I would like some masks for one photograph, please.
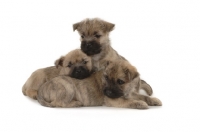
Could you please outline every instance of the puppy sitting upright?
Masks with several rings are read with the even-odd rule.
[[[96,19],[86,19],[73,25],[73,30],[75,31],[76,29],[81,37],[80,39],[81,41],[81,50],[86,54],[89,56],[91,56],[92,60],[93,61],[97,71],[103,68],[104,68],[103,65],[106,59],[107,60],[115,60],[124,59],[122,56],[118,55],[118,54],[110,45],[109,34],[113,29],[115,25],[111,23],[104,21],[100,19],[94,18]]]
[[[80,22],[73,24],[73,29],[74,31],[77,30],[80,36],[81,46],[81,50],[86,54],[89,56],[91,56],[94,67],[94,70],[98,71],[105,68],[103,64],[104,64],[106,60],[110,60],[115,61],[122,60],[127,61],[125,58],[120,55],[112,48],[110,44],[109,33],[113,30],[115,25],[109,22],[96,18],[92,19],[86,19]],[[149,84],[148,85],[145,81],[141,80],[141,89],[144,89],[148,95],[152,95],[153,91]]]
[[[28,79],[24,85],[22,89],[23,94],[29,96],[30,98],[37,99],[37,92],[39,88],[42,85],[46,82],[59,75],[65,75],[69,76],[73,78],[82,79],[90,76],[92,69],[92,67],[91,58],[89,57],[85,54],[79,49],[77,49],[70,52],[65,56],[63,56],[57,60],[56,60],[55,64],[56,66],[49,67],[41,69],[39,69],[32,73],[32,74]]]

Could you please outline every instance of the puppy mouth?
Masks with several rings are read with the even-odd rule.
[[[89,50],[82,50],[86,55],[90,56],[98,54],[101,52],[101,49],[97,49],[93,50],[91,49],[87,49]]]
[[[101,52],[101,45],[98,43],[94,41],[89,42],[83,41],[82,41],[81,45],[81,49],[83,52],[89,56],[93,55],[98,54]]]
[[[114,98],[112,99],[116,98],[119,98],[123,96],[123,91],[122,90],[113,88],[114,89],[105,88],[103,92],[105,93],[103,94],[110,98]]]
[[[81,68],[76,69],[76,67],[71,74],[71,77],[74,78],[79,79],[83,79],[89,77],[91,73],[89,70],[81,67]]]

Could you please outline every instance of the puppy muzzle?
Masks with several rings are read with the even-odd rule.
[[[88,56],[98,54],[101,52],[101,47],[99,43],[95,41],[91,41],[87,42],[88,41],[82,41],[81,44],[81,49],[84,53],[88,55]]]
[[[110,98],[118,98],[123,96],[123,91],[121,89],[115,88],[105,88],[104,91],[104,95],[105,95]]]
[[[90,71],[82,66],[78,67],[75,67],[71,75],[72,78],[81,79],[83,79],[89,77],[91,73],[90,72]]]

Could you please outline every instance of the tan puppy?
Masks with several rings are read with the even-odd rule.
[[[55,66],[39,69],[32,73],[32,74],[28,79],[24,85],[22,89],[23,94],[28,96],[34,99],[37,99],[37,90],[46,82],[59,75],[66,75],[74,78],[81,79],[85,78],[89,76],[90,76],[92,68],[91,58],[89,57],[85,54],[79,49],[77,49],[70,52],[65,56],[63,56],[55,62]]]
[[[105,101],[107,102],[107,106],[109,103],[112,107],[114,102],[115,106],[122,107],[123,107],[124,103],[128,101],[125,100],[129,100],[132,105],[131,101],[137,102],[136,104],[140,106],[144,106],[144,107],[149,105],[152,106],[161,106],[162,104],[160,100],[156,98],[151,98],[148,96],[146,96],[138,94],[140,88],[143,81],[140,80],[139,74],[136,69],[136,68],[126,61],[123,61],[123,60],[116,63],[117,62],[114,63],[110,62],[104,72],[104,77],[106,81],[104,83],[104,88],[105,86],[104,93],[109,98],[106,98]],[[143,85],[144,89],[149,86],[147,86],[147,85]],[[110,98],[117,99],[115,100],[114,100],[108,99]]]
[[[114,61],[121,60],[127,61],[124,57],[120,56],[111,46],[110,44],[109,33],[113,30],[115,25],[113,24],[97,18],[93,18],[95,19],[86,19],[80,22],[73,24],[73,29],[74,31],[77,30],[81,37],[80,36],[81,46],[81,50],[89,56],[91,56],[94,66],[96,71],[103,69],[104,69],[103,65],[105,62],[105,60],[110,60]],[[144,81],[142,81],[141,86],[141,88],[145,90],[148,95],[152,95],[153,92],[151,87]]]
[[[69,107],[92,106],[99,106],[104,105],[114,107],[134,108],[141,109],[145,109],[149,106],[143,101],[143,98],[139,99],[140,98],[132,98],[132,94],[139,89],[139,84],[140,82],[139,75],[136,69],[129,64],[129,63],[124,61],[120,62],[116,62],[110,63],[109,64],[104,72],[104,70],[98,71],[94,73],[89,77],[82,80],[75,79],[68,76],[58,76],[47,82],[39,88],[37,98],[39,103],[44,106],[51,107]],[[158,99],[147,97],[150,105],[161,105],[161,103]],[[121,85],[118,87],[114,87],[118,85]],[[118,83],[117,85],[114,83]]]

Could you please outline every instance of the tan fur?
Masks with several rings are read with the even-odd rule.
[[[136,104],[134,105],[140,105],[137,107],[141,106],[145,106],[145,102],[147,107],[148,105],[153,106],[161,106],[162,104],[162,103],[159,99],[155,98],[150,98],[152,97],[142,95],[138,93],[139,89],[145,85],[141,85],[141,82],[144,83],[144,81],[141,81],[138,73],[135,67],[132,66],[129,62],[121,60],[122,61],[118,61],[118,63],[109,62],[108,66],[107,67],[104,72],[104,76],[107,76],[108,79],[112,80],[112,83],[115,84],[115,87],[110,88],[118,88],[122,90],[123,92],[123,97],[124,98],[116,99],[117,100],[119,100],[119,102],[123,102],[123,100],[121,99],[134,100]],[[116,85],[118,83],[117,80],[119,79],[124,81],[124,84],[120,84]],[[120,107],[122,104],[123,103],[119,103]],[[103,83],[106,84],[106,81]],[[108,98],[107,100],[109,100]]]
[[[105,68],[103,64],[104,64],[106,60],[110,60],[114,61],[121,60],[127,61],[124,57],[118,54],[111,46],[109,37],[109,33],[113,30],[115,25],[111,23],[105,21],[98,18],[90,19],[86,19],[80,22],[73,24],[73,28],[74,32],[76,29],[80,35],[80,36],[84,36],[84,38],[80,37],[80,41],[94,41],[100,44],[101,46],[101,51],[99,54],[91,55],[94,67],[95,70],[98,71]],[[142,87],[141,88],[145,90],[148,95],[152,95],[153,90],[152,89],[149,84],[148,84],[144,81],[145,82],[141,83]],[[95,35],[96,34],[101,35],[101,37],[100,38],[96,38]]]
[[[114,70],[115,68],[117,73],[115,75],[113,71],[109,76],[114,78],[122,75],[126,78],[127,78],[127,82],[125,83],[136,83],[136,84],[132,86],[138,86],[138,81],[134,81],[132,80],[137,80],[138,74],[135,68],[130,65],[127,66],[127,64],[120,62],[112,62],[114,63],[109,63],[109,66],[106,66],[106,70],[101,70],[94,73],[89,77],[82,80],[75,79],[67,76],[58,76],[47,82],[39,88],[37,98],[39,103],[44,106],[51,107],[64,107],[68,108],[70,107],[93,106],[101,106],[103,105],[111,107],[135,108],[138,109],[147,109],[148,105],[144,101],[132,98],[126,98],[127,95],[116,99],[109,98],[105,96],[103,92],[105,88],[105,83],[106,81],[104,77],[105,74],[109,74],[109,72]],[[118,66],[116,70],[116,65],[120,66],[119,67]],[[134,71],[131,71],[133,67]],[[126,88],[129,85],[125,85]],[[128,72],[125,70],[129,70]],[[127,88],[131,89],[130,87]],[[134,92],[129,92],[132,93]]]
[[[46,82],[59,75],[66,75],[68,76],[72,71],[72,69],[68,67],[67,66],[69,62],[70,62],[75,65],[76,64],[82,63],[83,58],[87,62],[86,66],[91,72],[92,68],[91,58],[84,54],[80,49],[77,49],[70,52],[65,56],[60,57],[55,63],[56,66],[49,67],[45,68],[39,69],[32,73],[32,74],[28,79],[24,85],[22,89],[23,94],[30,97],[30,98],[37,99],[37,92],[39,88],[40,87]]]

